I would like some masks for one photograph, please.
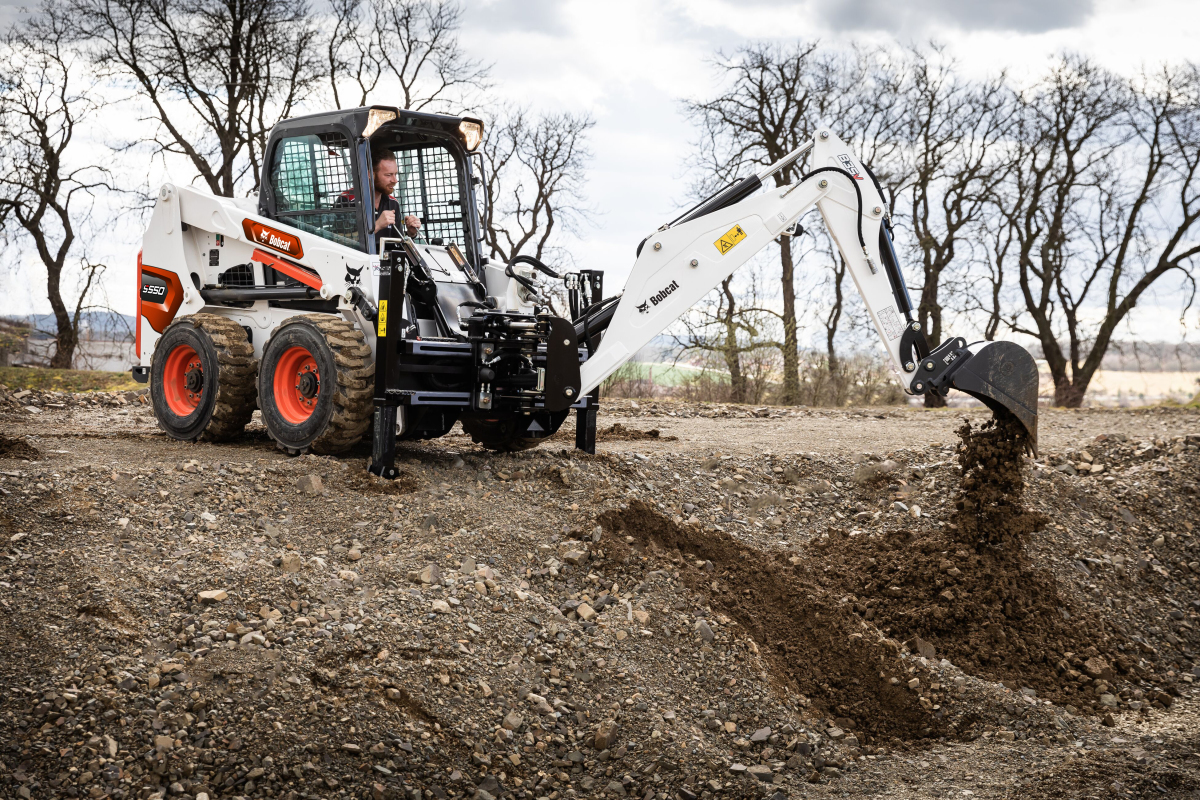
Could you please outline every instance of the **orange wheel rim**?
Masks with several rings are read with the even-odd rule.
[[[285,351],[280,357],[274,373],[273,392],[276,405],[282,417],[291,424],[300,424],[305,422],[312,414],[317,404],[320,393],[320,376],[316,361],[308,350],[299,346],[293,346]]]
[[[191,346],[179,345],[168,354],[163,374],[163,393],[168,406],[173,413],[181,417],[190,416],[201,403],[204,384],[203,366],[198,354]]]

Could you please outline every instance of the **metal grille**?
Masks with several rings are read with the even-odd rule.
[[[251,287],[255,285],[255,280],[253,268],[250,264],[241,264],[233,267],[219,274],[217,278],[218,285],[229,287]]]
[[[282,139],[274,151],[271,170],[271,179],[280,221],[339,243],[361,249],[357,216],[359,201],[354,191],[349,146],[345,137],[337,133],[321,133]]]
[[[434,145],[398,151],[397,155],[400,174],[396,194],[402,216],[413,214],[422,222],[421,235],[428,243],[440,239],[444,244],[455,243],[462,247],[468,240],[461,198],[458,166],[450,152],[443,147]]]

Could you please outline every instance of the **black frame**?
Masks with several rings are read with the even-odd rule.
[[[357,145],[357,139],[350,127],[333,121],[323,124],[314,124],[296,125],[297,119],[278,124],[273,130],[267,145],[263,177],[260,183],[259,204],[259,214],[291,227],[287,218],[279,216],[277,199],[274,194],[270,172],[276,150],[282,140],[301,136],[337,132],[345,136],[348,144],[348,151],[352,162],[350,171],[354,178],[353,190],[358,198],[363,199],[363,176],[361,169],[355,161],[360,149]],[[369,235],[362,209],[366,204],[360,201],[358,219],[359,239],[368,243],[374,239]],[[312,117],[300,118],[309,121]]]
[[[407,123],[410,119],[417,123],[421,117],[404,111],[404,116],[393,122],[385,123],[366,141],[364,158],[366,186],[370,184],[370,140],[381,141],[381,134],[410,132],[429,137],[432,143],[444,145],[450,153],[458,167],[459,194],[467,241],[460,243],[466,250],[464,254],[476,274],[483,275],[483,261],[479,245],[481,240],[477,204],[472,177],[474,173],[472,160],[455,131],[453,136],[444,131]],[[424,181],[423,170],[420,180]]]
[[[475,173],[472,154],[467,152],[458,130],[460,122],[470,118],[411,111],[394,107],[373,106],[318,113],[282,121],[272,129],[265,152],[264,173],[259,196],[259,213],[282,224],[289,224],[276,215],[277,203],[270,181],[269,170],[280,139],[336,131],[344,134],[350,144],[352,167],[356,180],[354,191],[364,201],[359,204],[359,235],[365,243],[364,252],[377,256],[373,233],[373,211],[366,187],[371,186],[370,140],[382,132],[410,132],[431,137],[444,144],[453,156],[459,168],[459,188],[468,241],[460,243],[468,262],[477,274],[483,275],[484,259],[480,248],[481,234],[475,183],[472,179]],[[395,119],[384,123],[367,138],[363,137],[372,110],[390,111],[396,115]]]

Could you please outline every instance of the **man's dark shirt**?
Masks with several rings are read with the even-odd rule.
[[[384,237],[397,238],[404,236],[403,232],[400,207],[397,200],[393,196],[386,194],[382,194],[379,206],[375,208],[373,222],[377,220],[383,211],[392,210],[395,215],[395,221],[393,225],[383,228],[376,235],[376,251],[379,252],[381,248],[380,241]]]

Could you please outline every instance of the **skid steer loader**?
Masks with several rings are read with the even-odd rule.
[[[930,345],[920,327],[892,245],[890,213],[872,174],[831,130],[823,130],[780,161],[727,187],[642,239],[624,291],[606,298],[600,270],[560,274],[533,257],[519,256],[502,265],[482,255],[478,196],[482,121],[375,106],[305,116],[279,123],[269,136],[262,187],[256,198],[233,199],[170,183],[161,187],[139,256],[135,380],[147,381],[159,426],[174,438],[225,440],[240,433],[257,407],[273,441],[290,454],[344,452],[372,430],[371,472],[391,478],[397,440],[442,437],[458,421],[475,442],[498,451],[530,447],[556,432],[573,409],[577,415],[576,447],[593,453],[600,383],[719,283],[777,237],[794,234],[800,216],[816,205],[842,254],[907,393],[946,392],[952,387],[978,398],[998,414],[1016,415],[1036,449],[1038,372],[1027,351],[1009,342],[969,344],[961,337]],[[398,220],[411,214],[422,222],[418,239],[396,226],[376,236],[371,155],[381,148],[396,154]],[[809,171],[793,184],[776,188],[772,176],[806,156]],[[546,281],[563,281],[570,315],[555,314]]]

